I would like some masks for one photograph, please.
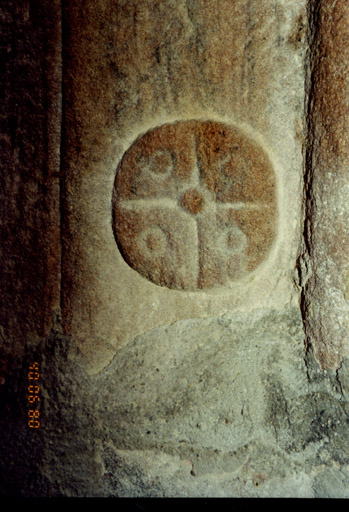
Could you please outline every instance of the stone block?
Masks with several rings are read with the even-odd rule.
[[[294,42],[294,33],[306,14],[305,3],[299,0],[286,7],[283,2],[230,2],[202,1],[176,2],[114,1],[65,4],[64,15],[66,29],[64,89],[66,97],[62,162],[63,257],[62,262],[62,313],[64,334],[73,336],[84,354],[91,372],[100,371],[120,349],[141,333],[176,321],[262,307],[279,308],[299,300],[294,278],[302,219],[302,143],[304,88],[304,42]]]
[[[347,188],[347,124],[348,8],[345,1],[267,0],[56,0],[49,2],[10,2],[1,9],[1,27],[4,37],[6,109],[3,135],[1,247],[2,281],[0,402],[0,495],[36,497],[253,497],[348,498],[348,386]]]

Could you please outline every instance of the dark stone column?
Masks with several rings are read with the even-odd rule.
[[[61,58],[61,9],[59,0],[37,1],[10,1],[1,2],[1,45],[2,59],[0,80],[2,93],[1,138],[0,234],[1,239],[0,250],[1,271],[0,284],[0,333],[3,367],[9,367],[9,358],[21,357],[25,344],[37,341],[50,333],[54,314],[59,313],[60,291],[60,225],[59,202],[61,82],[62,69]]]
[[[349,212],[348,187],[349,143],[348,113],[349,19],[349,4],[344,0],[328,0],[321,2],[315,0],[310,2],[310,45],[308,95],[308,133],[306,163],[306,226],[305,239],[309,256],[308,273],[309,278],[305,286],[303,309],[308,343],[323,368],[339,369],[342,361],[349,353],[349,231],[348,216]]]

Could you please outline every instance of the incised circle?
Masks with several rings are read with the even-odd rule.
[[[275,236],[277,212],[275,182],[275,176],[270,160],[260,145],[236,128],[219,122],[192,120],[163,125],[147,132],[136,140],[126,152],[118,167],[113,194],[113,228],[116,241],[125,261],[145,278],[158,285],[181,290],[199,290],[228,285],[255,270],[268,255]]]

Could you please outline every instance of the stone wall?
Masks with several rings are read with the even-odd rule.
[[[344,0],[317,2],[273,0],[106,0],[63,1],[40,4],[9,2],[2,12],[6,62],[4,77],[6,100],[3,171],[2,333],[1,414],[1,495],[40,496],[184,497],[348,497],[348,378],[347,201],[347,120],[348,10]]]

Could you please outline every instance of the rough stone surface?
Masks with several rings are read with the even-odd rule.
[[[5,92],[9,111],[2,140],[8,173],[3,171],[2,267],[1,362],[8,372],[0,377],[0,496],[38,497],[272,497],[349,498],[349,368],[347,324],[346,256],[341,248],[346,242],[346,187],[347,135],[345,124],[347,6],[343,0],[307,3],[303,0],[79,0],[36,4],[25,1],[3,7],[2,16],[6,54]],[[62,10],[62,47],[60,40],[60,6]],[[61,78],[63,82],[62,117],[60,102]]]
[[[232,1],[129,1],[85,2],[64,3],[64,94],[65,100],[62,164],[63,255],[62,260],[62,313],[64,333],[73,336],[88,360],[91,373],[101,370],[120,349],[141,333],[186,318],[205,317],[235,310],[252,310],[261,306],[279,308],[299,300],[299,291],[294,282],[302,218],[304,90],[304,36],[305,2]],[[192,187],[191,196],[179,197],[163,189],[159,194],[181,203],[175,211],[164,216],[162,207],[149,212],[150,218],[122,208],[114,188],[117,173],[117,189],[123,199],[132,197],[136,207],[159,190],[141,174],[142,186],[137,188],[139,151],[144,157],[154,149],[175,151],[178,158],[177,180],[165,180],[167,188],[176,187],[195,166],[189,132],[198,134],[197,159],[201,160],[203,188],[216,195],[210,206],[223,202],[269,204],[270,210],[230,209],[214,222],[207,217],[205,208],[186,224],[188,208],[210,200],[209,196],[194,197],[199,191]],[[235,139],[250,159],[224,167],[228,174],[234,170],[236,178],[240,178],[245,163],[247,176],[243,189],[231,188],[231,177],[215,170],[217,141],[226,152]],[[223,257],[224,237],[214,246],[220,226],[237,227],[231,238],[240,238],[238,256],[233,241]],[[146,232],[139,248],[136,241],[140,230],[161,219],[161,224],[148,240]],[[220,136],[214,129],[222,124],[236,135]],[[160,255],[152,261],[145,256],[152,250],[149,246],[159,246]],[[200,238],[201,265],[197,263],[198,252],[189,246]],[[170,155],[158,154],[153,158],[166,167]],[[164,248],[171,233],[179,236],[167,252]]]
[[[349,4],[342,0],[335,2],[328,1],[314,4],[310,13],[310,26],[312,41],[312,52],[309,57],[308,93],[309,97],[308,128],[308,148],[306,162],[307,220],[305,236],[305,261],[308,262],[307,279],[303,304],[308,341],[317,359],[324,368],[338,369],[349,352],[349,299],[348,289],[349,263],[349,235],[348,220],[349,212],[348,189],[349,142],[348,121],[349,112],[348,99],[349,33]]]
[[[56,332],[42,345],[28,350],[23,365],[22,379],[8,382],[4,395],[10,398],[3,405],[8,426],[1,424],[7,444],[17,447],[0,459],[2,493],[37,496],[206,497],[348,497],[348,420],[349,410],[347,390],[335,372],[324,373],[315,360],[304,365],[304,336],[299,308],[288,308],[284,312],[259,310],[253,313],[181,321],[169,326],[160,327],[139,337],[122,349],[106,369],[95,375],[87,375],[83,357],[72,340]],[[40,407],[42,426],[34,432],[25,428],[26,407],[19,397],[25,393],[26,369],[33,360],[39,363],[42,401]],[[31,460],[23,461],[23,451],[32,453]],[[11,434],[13,426],[18,433],[16,440]]]
[[[61,106],[61,29],[60,2],[56,0],[39,2],[16,1],[0,2],[1,66],[0,78],[2,97],[1,115],[0,218],[0,337],[3,354],[0,375],[4,375],[11,370],[13,356],[23,353],[26,342],[37,341],[51,332],[53,312],[59,311],[60,283],[60,241],[59,190]]]

